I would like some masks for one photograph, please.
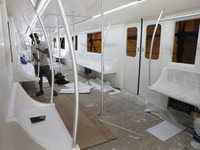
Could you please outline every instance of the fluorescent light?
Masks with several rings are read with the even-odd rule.
[[[135,1],[131,3],[123,5],[119,7],[112,9],[108,11],[104,12],[104,15],[114,12],[118,10],[120,10],[128,7],[145,1],[147,0],[137,0],[139,1]],[[93,19],[101,16],[101,14],[97,14],[99,15],[96,15],[92,17]]]

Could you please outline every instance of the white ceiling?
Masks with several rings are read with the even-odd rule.
[[[111,20],[112,24],[123,23],[138,21],[142,18],[157,18],[164,7],[165,10],[164,15],[168,15],[177,12],[183,13],[187,10],[198,10],[200,7],[200,0],[147,0],[145,1],[121,10],[105,15],[105,25],[107,25]],[[101,12],[101,0],[62,0],[69,25],[70,24],[76,23],[89,18],[98,14]],[[9,17],[13,17],[17,25],[25,32],[28,26],[20,13],[20,10],[28,20],[30,24],[34,16],[34,12],[29,0],[6,0],[7,5],[7,9]],[[45,27],[47,27],[47,31],[51,32],[55,31],[58,25],[58,19],[59,21],[59,26],[63,27],[62,21],[60,15],[60,14],[56,0],[51,0],[48,6],[45,10],[41,17],[43,19]],[[97,17],[99,18],[89,20],[78,24],[75,26],[76,32],[81,32],[97,28],[100,28],[101,24],[101,17]],[[104,11],[110,10],[117,7],[133,2],[135,0],[104,0]],[[34,31],[42,31],[38,21],[34,27]]]

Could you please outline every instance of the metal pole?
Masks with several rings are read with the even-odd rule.
[[[153,34],[150,48],[149,59],[149,87],[151,84],[151,60],[153,45],[155,36],[159,21],[164,11],[164,8],[161,12],[159,17],[158,18],[157,23],[156,21],[156,26],[155,26]]]
[[[160,19],[160,22],[165,21],[178,19],[185,18],[189,17],[200,16],[200,13],[195,13],[193,14],[185,15],[173,17],[168,18]]]
[[[31,32],[33,36],[35,44],[37,44],[36,41],[36,39],[31,27],[27,19],[23,14],[21,11],[21,13],[24,19],[28,25]],[[40,68],[40,62],[38,62],[38,75],[37,75],[39,78]],[[39,59],[39,51],[37,51],[37,55]]]
[[[104,39],[104,43],[105,45],[105,41],[107,37],[107,35],[111,25],[111,22],[110,22],[106,31]]]
[[[50,45],[51,51],[53,49],[52,44],[52,38],[51,33],[52,33],[50,28],[49,27],[50,34],[49,32],[50,41]]]
[[[33,1],[34,0],[30,0],[32,6],[35,12],[40,23],[41,24],[44,35],[47,42],[49,54],[50,55],[51,69],[52,78],[51,89],[51,105],[53,102],[53,94],[54,80],[54,70],[52,58],[52,50],[51,52],[49,41],[47,36],[46,31],[44,27],[43,23],[40,16],[37,11],[37,9],[36,11],[34,7],[35,5]]]
[[[73,19],[73,45],[75,51],[75,29],[74,20],[74,16]]]
[[[103,91],[104,87],[104,83],[103,85],[104,81],[103,83],[104,79],[104,74],[103,76],[104,72],[104,13],[103,15],[104,11],[104,0],[101,0],[101,89],[102,103],[101,118],[104,118],[104,89]]]
[[[75,82],[75,96],[76,100],[75,107],[74,119],[73,136],[73,141],[72,146],[75,147],[76,147],[77,131],[78,123],[78,119],[79,103],[79,92],[78,77],[76,63],[75,53],[73,49],[73,46],[71,37],[69,28],[66,18],[62,2],[61,0],[57,0],[58,5],[62,16],[63,22],[65,26],[65,30],[67,37],[69,45],[69,49],[71,52],[72,61],[73,65],[74,78]]]
[[[58,20],[58,43],[59,57],[59,72],[61,72],[60,69],[60,53],[61,49],[60,51],[61,43],[63,41],[60,41],[60,37],[59,26],[59,17]]]
[[[142,49],[142,43],[143,29],[143,18],[141,18],[141,25],[140,29],[141,27],[140,32],[140,44],[138,48],[139,50],[139,61],[138,76],[137,91],[137,95],[139,95],[139,93],[140,87],[139,89],[140,85],[140,81],[141,67],[141,63]]]

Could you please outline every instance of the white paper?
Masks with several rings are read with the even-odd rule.
[[[93,87],[87,84],[89,83],[84,84],[86,83],[79,82],[79,93],[90,93],[91,88]],[[70,83],[63,85],[69,89],[62,89],[58,92],[61,93],[74,93],[74,83]]]
[[[65,94],[74,93],[74,89],[62,89],[58,92],[61,93]],[[79,93],[86,93],[84,94],[89,93],[90,93],[90,89],[89,88],[85,88],[83,89],[79,89]]]
[[[170,138],[179,133],[180,132],[186,128],[182,127],[178,128],[178,127],[166,121],[164,121],[160,123],[153,127],[146,130],[148,132],[160,139],[160,140],[165,141]]]
[[[117,94],[122,92],[118,90],[113,88],[114,87],[112,87],[110,82],[106,81],[105,83],[104,81],[103,89],[104,87],[103,91],[105,92],[109,92],[107,93],[111,95]],[[97,78],[93,79],[90,79],[89,81],[92,86],[96,89],[100,91],[101,91],[101,79]],[[110,92],[108,91],[112,91],[113,90],[116,92]]]

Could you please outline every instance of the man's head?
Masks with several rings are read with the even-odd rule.
[[[34,40],[34,36],[37,42],[39,39],[38,35],[36,34],[38,33],[33,33],[35,34],[30,34],[29,36],[32,40],[33,42]]]

